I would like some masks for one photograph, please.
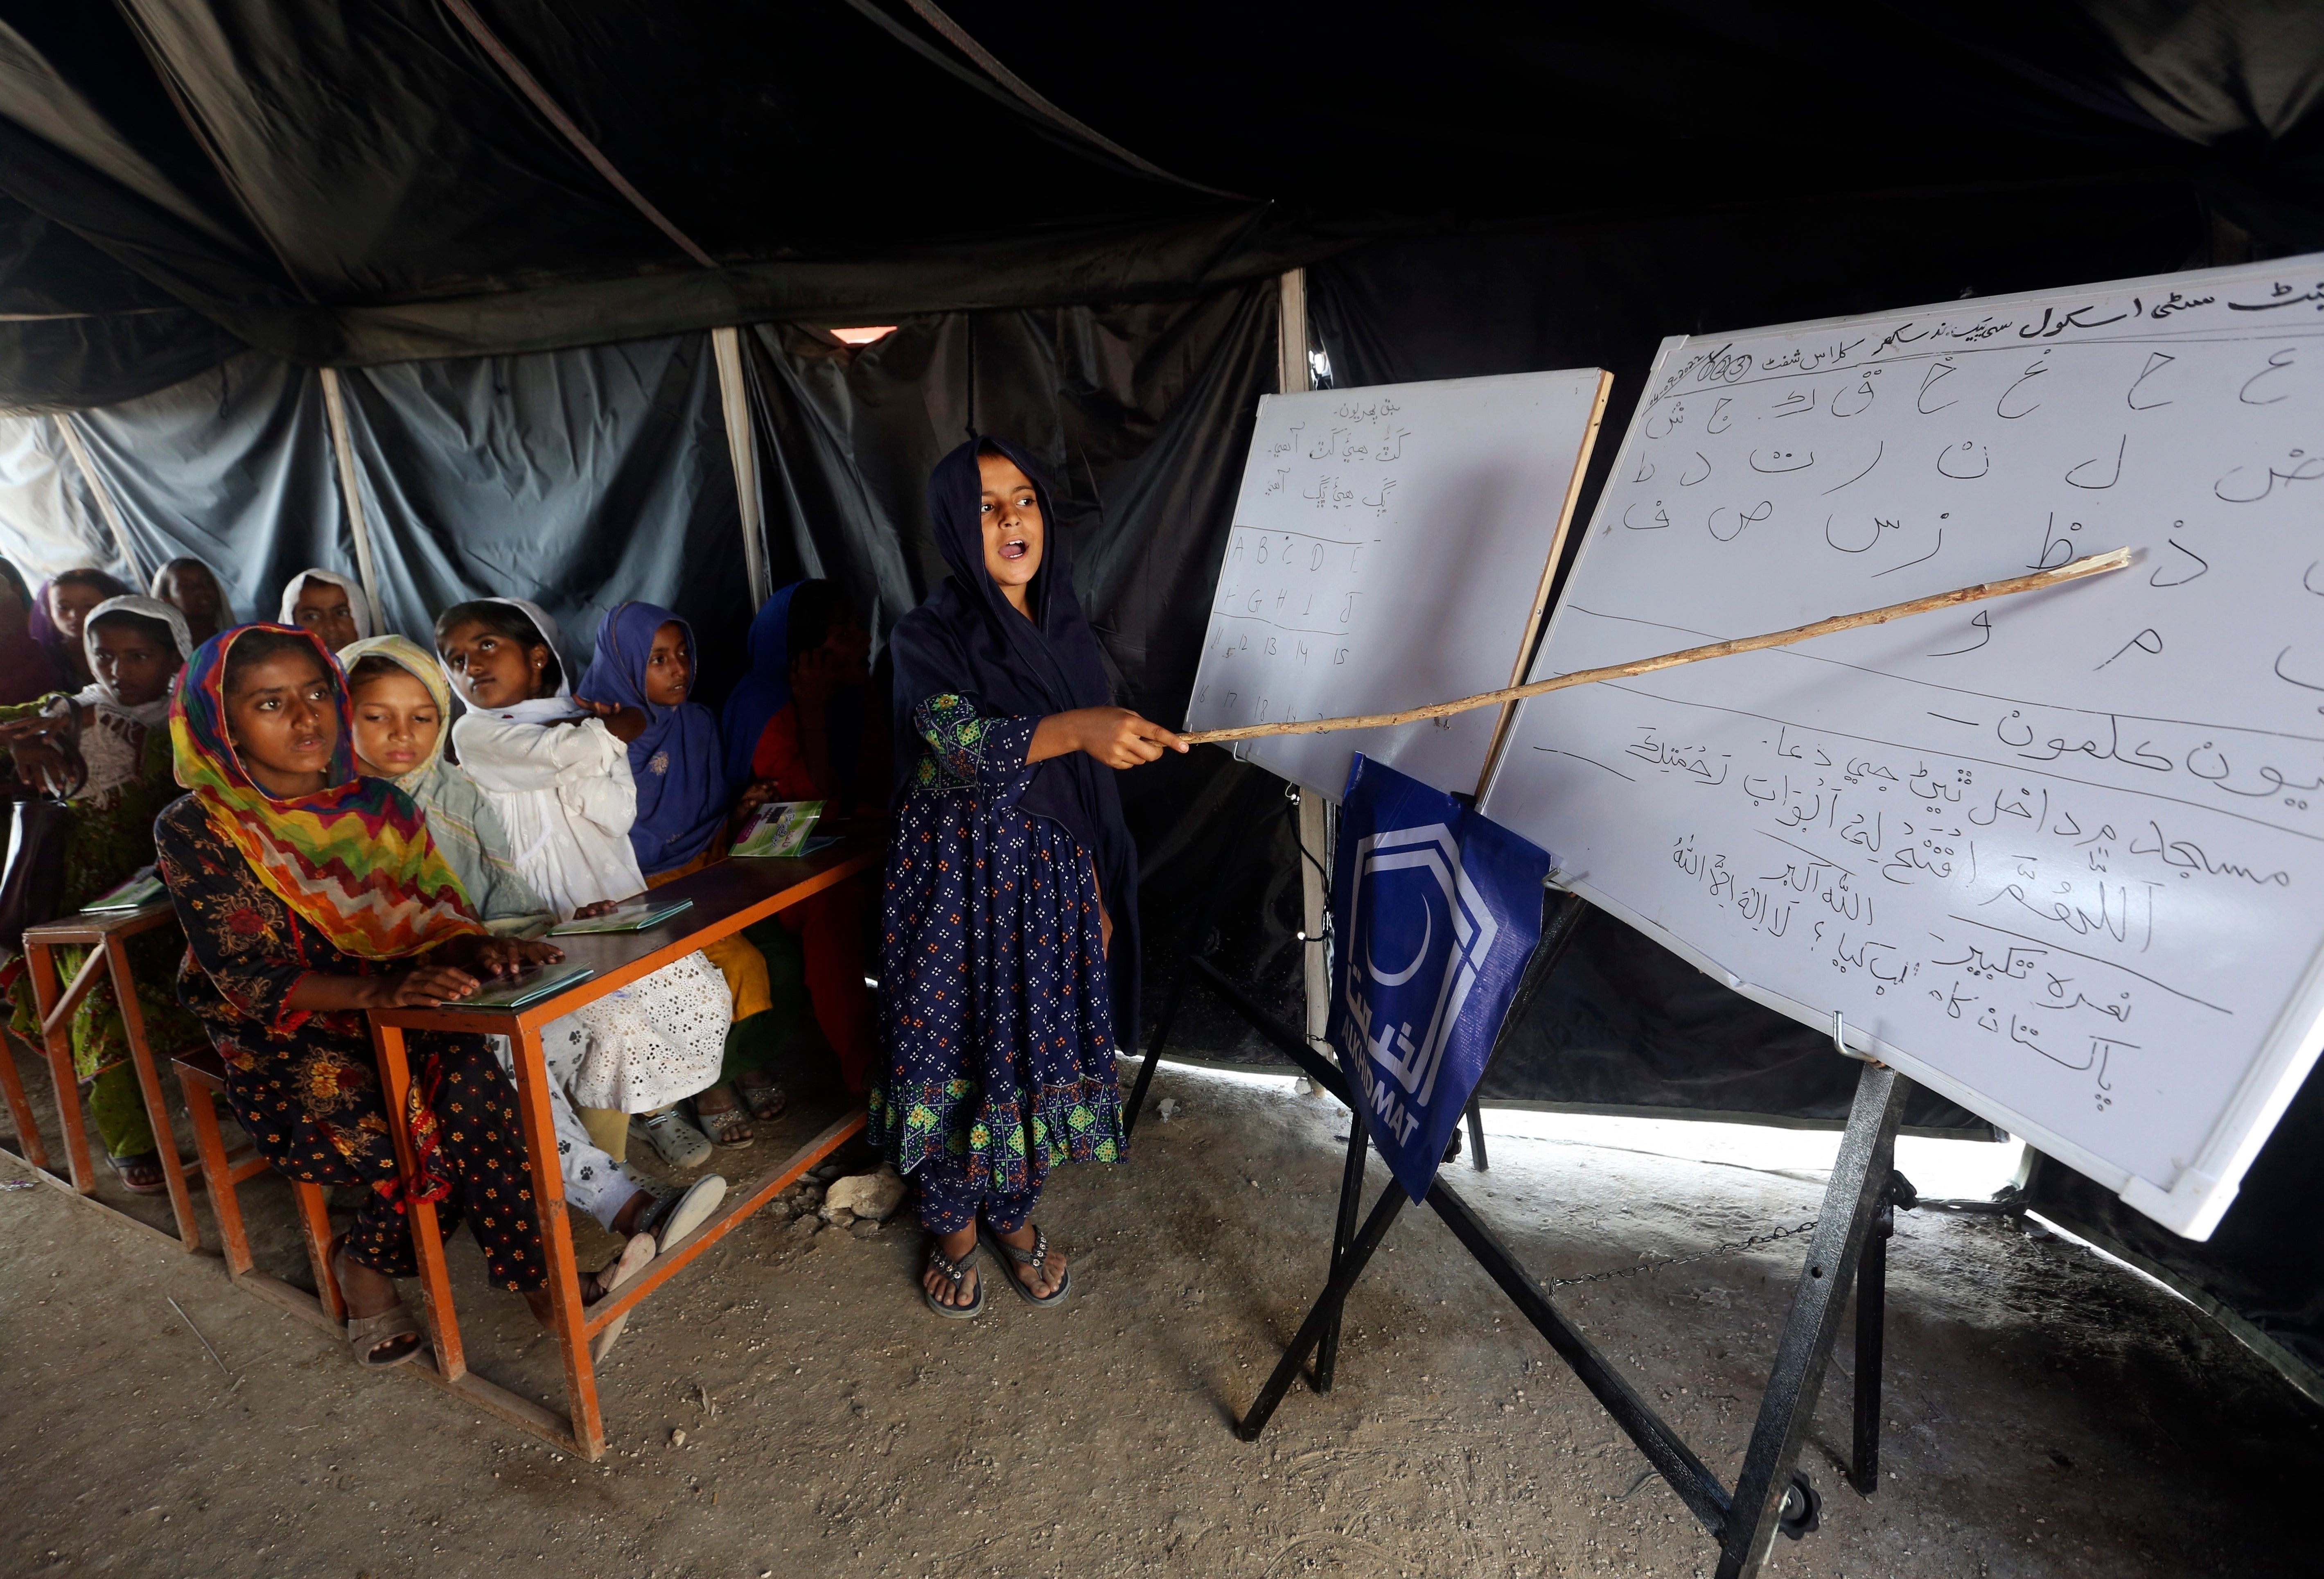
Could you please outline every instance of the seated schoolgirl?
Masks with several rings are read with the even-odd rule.
[[[750,672],[729,696],[723,713],[726,771],[733,783],[746,785],[744,803],[817,799],[825,803],[818,831],[872,829],[884,817],[892,772],[888,712],[868,669],[871,634],[836,582],[810,579],[779,589],[763,605],[749,632]],[[779,913],[778,920],[798,937],[814,1014],[851,1092],[864,1094],[874,1056],[873,1014],[866,982],[866,925],[872,904],[871,883],[866,880],[845,882]]]
[[[63,680],[63,674],[49,647],[40,640],[35,628],[37,605],[22,572],[14,563],[0,558],[0,706],[11,706],[37,700],[53,692]]]
[[[427,821],[430,836],[461,883],[474,913],[496,935],[528,932],[553,921],[549,908],[516,869],[500,818],[464,769],[445,760],[452,697],[440,664],[430,652],[402,636],[392,635],[358,641],[339,653],[351,698],[355,750],[361,772],[390,780],[410,796]],[[723,1198],[727,1181],[713,1173],[680,1192],[660,1192],[636,1181],[591,1139],[566,1090],[594,1033],[592,1006],[542,1027],[543,1051],[552,1077],[549,1093],[567,1200],[617,1234],[651,1233],[662,1247],[690,1233]],[[504,1068],[514,1069],[506,1038],[492,1038]],[[604,1034],[620,1034],[610,1023]]]
[[[184,615],[194,642],[198,644],[235,623],[230,605],[216,575],[202,559],[183,555],[167,562],[154,575],[150,596],[177,607]]]
[[[468,710],[452,726],[457,758],[502,820],[518,871],[561,919],[603,912],[641,895],[647,887],[628,837],[638,803],[622,732],[641,734],[646,721],[635,709],[586,706],[574,701],[552,620],[530,603],[494,597],[453,606],[436,622],[437,650]],[[589,1132],[609,1155],[624,1159],[632,1124],[674,1167],[697,1167],[712,1154],[711,1142],[679,1116],[675,1104],[717,1082],[732,1015],[730,994],[718,970],[698,950],[594,1004],[610,1029],[584,1052],[571,1090]]]
[[[549,1318],[543,1247],[514,1089],[480,1035],[414,1032],[412,1095],[405,1112],[418,1168],[408,1183],[400,1173],[364,1010],[443,1002],[470,994],[482,979],[561,957],[551,945],[492,937],[474,917],[412,802],[391,783],[355,773],[347,700],[337,665],[309,633],[262,625],[229,630],[195,651],[170,714],[176,773],[189,790],[154,825],[161,868],[189,946],[177,981],[180,1000],[206,1027],[226,1066],[228,1105],[262,1155],[286,1177],[312,1185],[367,1185],[371,1191],[330,1257],[349,1308],[346,1334],[355,1361],[371,1368],[401,1363],[420,1353],[420,1326],[399,1300],[392,1279],[417,1273],[407,1199],[432,1200],[447,1231],[467,1219],[494,1286],[523,1294],[544,1325]],[[585,1280],[585,1300],[619,1285],[653,1246],[641,1233],[614,1266]]]
[[[95,679],[76,695],[0,708],[0,731],[9,753],[1,768],[27,790],[65,800],[69,823],[64,849],[63,910],[76,911],[154,862],[153,818],[181,793],[174,780],[167,720],[172,685],[193,645],[176,609],[152,599],[125,596],[97,604],[83,624],[83,642]],[[69,1022],[74,1068],[107,1158],[128,1190],[160,1195],[166,1187],[111,978],[101,975]],[[203,1030],[179,1004],[171,985],[183,945],[166,928],[141,933],[125,943],[148,1047],[159,1057],[204,1040]],[[42,1034],[32,981],[20,956],[0,973],[14,1000],[13,1030],[37,1046]],[[60,950],[60,965],[69,980],[83,963],[84,949]]]
[[[609,727],[625,744],[638,805],[630,829],[630,844],[648,887],[660,886],[724,857],[734,819],[732,791],[722,766],[717,721],[706,707],[689,699],[696,670],[692,627],[664,607],[632,600],[620,605],[603,620],[579,694],[585,704],[613,708]],[[735,933],[704,949],[726,979],[735,1016],[719,1084],[694,1098],[695,1113],[707,1133],[724,1145],[748,1142],[751,1119],[773,1120],[786,1108],[787,1096],[763,1067],[781,1039],[772,1010],[767,960],[746,937]],[[632,713],[645,720],[641,730],[631,734],[626,716]]]
[[[41,587],[32,633],[49,647],[70,686],[76,689],[90,683],[93,678],[87,660],[84,640],[85,621],[99,604],[128,594],[131,590],[107,573],[90,568],[76,568],[60,573]]]
[[[313,567],[293,577],[285,586],[279,613],[281,624],[310,630],[332,653],[374,633],[375,623],[368,597],[357,580],[339,573]]]

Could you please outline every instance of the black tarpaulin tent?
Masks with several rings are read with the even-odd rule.
[[[1196,0],[1163,9],[920,0],[129,0],[75,5],[0,0],[0,540],[42,569],[88,559],[144,571],[178,551],[217,563],[247,614],[305,563],[362,568],[402,629],[452,598],[491,589],[538,597],[583,642],[613,601],[660,597],[696,619],[715,684],[754,592],[805,572],[840,577],[887,623],[932,585],[919,479],[969,422],[1024,436],[1056,475],[1090,607],[1130,703],[1164,720],[1182,716],[1254,400],[1276,380],[1276,275],[1305,267],[1316,363],[1341,384],[1595,365],[1615,370],[1618,430],[1659,337],[2324,248],[2324,7],[2146,0],[1804,6],[1709,0],[1359,12]],[[1489,1094],[1602,1107],[1835,1120],[1849,1083],[1817,1036],[1731,998],[1618,926],[1589,928]],[[2324,1271],[2296,1177],[2264,1162],[2213,1246],[2153,1245],[2148,1258],[2317,1362]],[[1131,792],[1157,939],[1213,876],[1225,832],[1280,793],[1264,776],[1206,754],[1140,775]],[[1219,954],[1263,1002],[1298,995],[1296,867],[1282,840],[1231,876]],[[2102,1195],[2047,1194],[2061,1220],[2123,1242]],[[2312,1155],[2317,1104],[2303,1098],[2273,1150]],[[899,325],[873,346],[843,346],[817,326]],[[1930,1102],[1915,1122],[1969,1122]]]

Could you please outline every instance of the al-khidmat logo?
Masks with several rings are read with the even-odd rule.
[[[1343,1048],[1351,1067],[1362,1069],[1369,1104],[1407,1141],[1420,1120],[1406,1108],[1429,1103],[1449,1038],[1501,928],[1464,871],[1451,828],[1438,823],[1379,833],[1360,840],[1356,849],[1349,926],[1343,946],[1353,951],[1345,966],[1346,1035],[1361,1045]]]

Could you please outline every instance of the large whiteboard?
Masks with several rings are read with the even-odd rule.
[[[1513,685],[1536,633],[1562,537],[1603,408],[1609,375],[1594,369],[1274,395],[1262,400],[1186,721],[1190,730],[1403,709]],[[1503,716],[1495,708],[1389,730],[1260,738],[1241,748],[1242,757],[1336,800],[1356,751],[1450,792],[1477,790]]]
[[[2324,257],[1665,343],[1535,667],[1542,677],[1894,602],[2128,544],[2135,568],[2052,591],[1537,699],[1526,705],[1495,769],[1486,810],[1549,848],[1585,895],[1763,1002],[1817,1025],[1843,1013],[1849,1040],[2116,1189],[2129,1204],[2190,1238],[2207,1236],[2318,1051],[2324,913]]]

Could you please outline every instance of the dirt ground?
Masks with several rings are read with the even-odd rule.
[[[0,1191],[1,1573],[195,1576],[545,1574],[645,1579],[774,1575],[1436,1575],[1710,1574],[1715,1552],[1680,1503],[1428,1213],[1407,1212],[1351,1305],[1338,1388],[1327,1397],[1296,1389],[1258,1445],[1230,1432],[1321,1284],[1346,1115],[1330,1101],[1172,1066],[1154,1087],[1180,1104],[1172,1122],[1143,1124],[1129,1164],[1060,1173],[1040,1216],[1074,1260],[1074,1296],[1062,1310],[1038,1312],[1001,1293],[974,1324],[934,1319],[912,1291],[919,1238],[906,1214],[870,1238],[753,1219],[642,1310],[601,1376],[613,1451],[596,1465],[553,1450],[409,1375],[361,1373],[319,1331],[228,1285],[215,1255],[188,1256],[48,1186]],[[1885,1484],[1872,1500],[1846,1490],[1848,1338],[1803,1462],[1824,1495],[1821,1531],[1776,1550],[1775,1573],[1821,1577],[2315,1574],[2303,1496],[2324,1464],[2319,1413],[2189,1307],[2078,1245],[1988,1220],[1904,1216],[1893,1248]],[[1703,1248],[1815,1213],[1815,1177],[1503,1135],[1462,1185],[1539,1276],[1571,1275]],[[1797,1242],[1560,1295],[1723,1477],[1737,1466],[1800,1257]],[[461,1252],[471,1363],[509,1385],[553,1393],[554,1350],[532,1337],[516,1300],[478,1288],[473,1249]],[[305,1281],[279,1182],[247,1185],[263,1268]],[[737,1178],[774,1159],[766,1142],[723,1164]]]

